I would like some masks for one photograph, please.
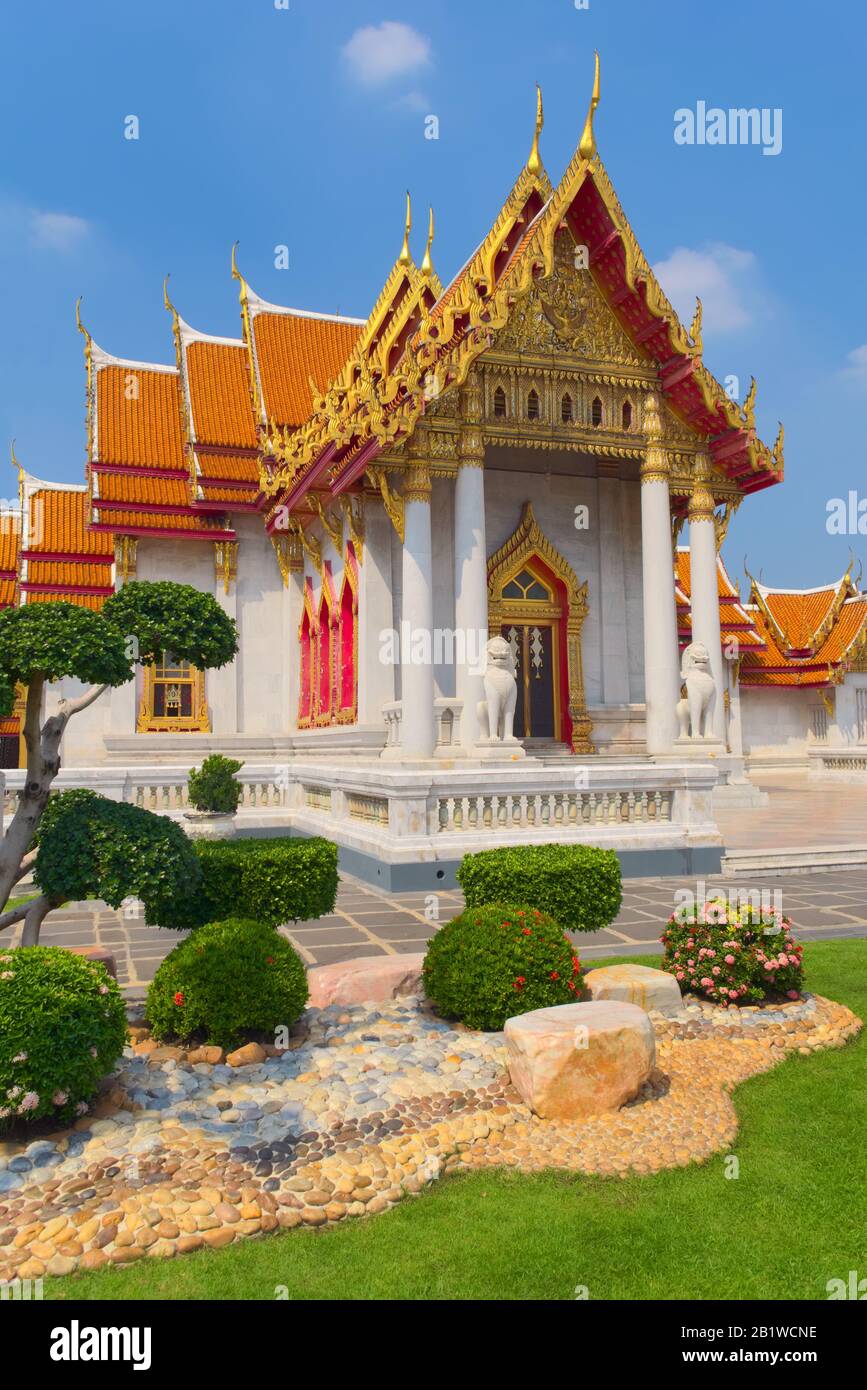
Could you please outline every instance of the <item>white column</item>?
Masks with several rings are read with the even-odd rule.
[[[725,663],[728,674],[729,706],[728,731],[728,745],[730,753],[738,757],[743,757],[742,715],[739,678],[740,668],[740,659],[736,658]]]
[[[238,687],[240,675],[239,669],[242,658],[241,645],[243,639],[239,624],[239,650],[232,662],[224,666],[207,671],[205,677],[206,700],[210,708],[213,734],[233,735],[239,732],[238,721]],[[237,589],[236,576],[230,576],[227,583],[217,564],[217,547],[215,543],[215,597],[224,612],[233,620],[238,620]],[[237,565],[237,542],[234,559]]]
[[[692,641],[704,644],[709,652],[711,673],[717,690],[712,721],[713,736],[725,742],[725,723],[723,701],[724,682],[719,609],[719,592],[717,568],[716,534],[714,520],[714,498],[707,485],[708,460],[701,454],[696,460],[695,480],[688,508],[690,556],[691,629]]]
[[[294,733],[297,729],[300,688],[300,655],[299,630],[303,608],[304,568],[303,548],[298,534],[293,531],[279,538],[282,553],[279,561],[284,585],[282,616],[282,635],[283,657],[281,667],[282,673],[283,729]]]
[[[672,550],[669,490],[669,461],[661,441],[661,424],[657,397],[651,393],[646,399],[644,417],[647,446],[641,470],[641,507],[646,729],[647,752],[651,754],[671,753],[677,732],[676,705],[679,693],[679,669]]]
[[[600,579],[600,620],[602,651],[602,703],[606,705],[625,705],[629,703],[629,670],[626,617],[626,589],[624,567],[624,541],[622,519],[623,486],[619,474],[619,464],[600,461],[598,468],[597,491]]]
[[[487,555],[485,530],[484,451],[481,428],[482,404],[482,386],[478,373],[471,373],[461,392],[462,424],[454,499],[455,611],[456,643],[463,644],[463,652],[459,647],[455,670],[456,696],[463,701],[461,720],[461,742],[465,748],[474,745],[479,737],[477,705],[484,697],[484,650],[488,635]]]
[[[402,622],[401,626],[402,728],[401,742],[403,756],[408,759],[433,757],[436,741],[434,706],[432,557],[431,532],[431,484],[426,452],[427,432],[424,425],[418,424],[410,444],[409,458],[410,464],[403,492],[404,504],[404,538],[402,556]]]

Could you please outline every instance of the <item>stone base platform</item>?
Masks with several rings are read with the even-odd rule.
[[[738,1083],[773,1066],[791,1052],[841,1046],[861,1029],[861,1021],[840,1004],[816,997],[787,1010],[721,1011],[686,1003],[682,1018],[655,1018],[657,1066],[635,1099],[621,1109],[577,1123],[540,1120],[522,1103],[508,1081],[502,1035],[473,1033],[437,1018],[417,998],[307,1012],[290,1052],[244,1068],[127,1056],[93,1114],[78,1121],[74,1129],[27,1143],[0,1142],[0,1280],[37,1278],[226,1246],[246,1237],[301,1226],[323,1227],[351,1216],[380,1213],[444,1173],[506,1165],[530,1172],[555,1167],[591,1174],[623,1176],[701,1161],[731,1145],[739,1126],[731,1092]]]

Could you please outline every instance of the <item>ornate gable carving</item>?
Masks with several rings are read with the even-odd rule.
[[[539,352],[576,355],[589,363],[635,367],[652,366],[652,359],[634,346],[597,287],[589,270],[576,268],[572,235],[564,233],[556,238],[553,275],[535,287],[512,307],[507,324],[494,335],[493,351]]]

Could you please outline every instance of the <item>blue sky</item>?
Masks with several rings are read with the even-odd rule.
[[[529,150],[537,79],[544,91],[543,159],[555,182],[576,146],[586,112],[595,46],[602,57],[602,99],[596,122],[599,148],[641,245],[677,306],[689,317],[696,292],[703,295],[705,360],[716,375],[758,379],[757,419],[763,437],[773,443],[779,417],[786,425],[786,482],[744,503],[725,545],[730,568],[739,575],[745,554],[753,571],[782,586],[815,585],[844,571],[851,549],[867,560],[867,537],[828,535],[826,502],[866,487],[862,422],[867,404],[867,314],[863,246],[867,128],[863,70],[867,17],[856,0],[773,0],[684,5],[633,0],[591,0],[586,11],[567,0],[440,0],[438,4],[305,0],[153,0],[137,5],[111,0],[49,1],[5,11],[4,80],[0,87],[0,284],[5,330],[0,341],[0,440],[15,437],[21,462],[39,476],[80,481],[84,455],[84,373],[73,303],[82,294],[84,321],[105,350],[131,358],[172,361],[170,323],[162,304],[162,277],[170,270],[173,299],[187,321],[208,332],[239,334],[237,295],[228,272],[231,242],[240,240],[239,264],[258,293],[279,303],[366,316],[400,247],[405,187],[415,199],[414,251],[421,257],[428,201],[436,211],[435,265],[445,280],[489,227]],[[709,106],[782,108],[782,151],[766,157],[758,146],[677,145],[674,112],[702,100]],[[439,117],[439,140],[424,139],[426,115]],[[274,247],[289,246],[289,269],[275,269]],[[128,115],[139,117],[140,139],[123,138]],[[0,493],[15,494],[11,468]]]

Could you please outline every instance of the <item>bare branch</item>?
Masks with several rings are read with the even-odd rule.
[[[25,918],[30,905],[29,901],[19,905],[15,908],[8,911],[0,916],[0,930],[13,925]]]
[[[38,944],[40,931],[43,920],[51,909],[59,904],[57,900],[46,895],[41,895],[27,902],[21,942],[21,946],[34,946]]]
[[[86,708],[91,704],[108,688],[108,684],[93,686],[81,696],[71,700],[61,699],[58,705],[58,713],[67,719]]]

